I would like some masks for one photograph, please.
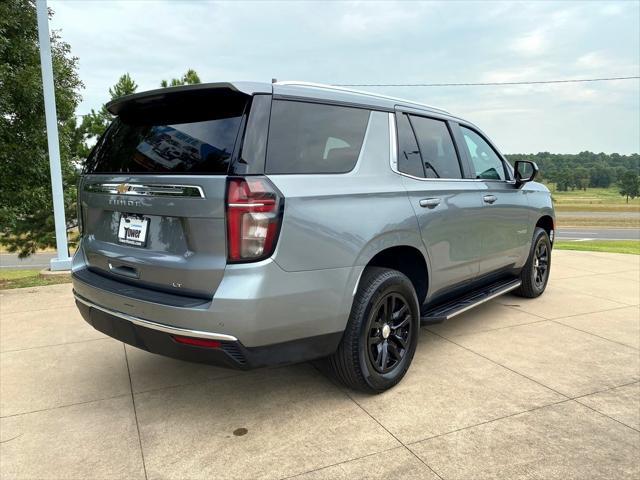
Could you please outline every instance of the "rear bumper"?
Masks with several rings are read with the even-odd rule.
[[[248,348],[235,338],[229,335],[181,329],[145,320],[98,306],[74,292],[77,306],[83,318],[98,331],[125,343],[150,352],[182,360],[204,363],[244,370],[261,367],[297,363],[323,357],[333,353],[341,339],[342,333],[326,334],[277,344]],[[183,344],[175,341],[172,335],[179,335],[218,340],[221,345],[217,348],[203,347]]]
[[[72,279],[75,293],[96,306],[162,325],[193,331],[219,333],[235,338],[248,348],[267,346],[344,331],[348,319],[356,283],[362,268],[354,267],[295,272],[284,271],[271,259],[249,264],[227,265],[223,277],[211,299],[197,298],[154,290],[95,271],[87,266],[80,251],[75,255]]]

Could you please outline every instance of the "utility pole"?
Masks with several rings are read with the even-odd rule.
[[[68,254],[68,250],[61,169],[54,84],[50,42],[48,20],[48,9],[46,0],[37,0],[36,3],[42,77],[50,170],[54,215],[56,237],[57,257],[50,260],[50,267],[51,271],[67,270],[71,268],[71,259]]]

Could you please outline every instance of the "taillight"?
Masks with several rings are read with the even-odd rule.
[[[270,256],[275,248],[281,221],[283,198],[265,177],[255,177],[235,178],[231,177],[228,181],[227,190],[227,217],[228,261],[235,262],[256,261]]]

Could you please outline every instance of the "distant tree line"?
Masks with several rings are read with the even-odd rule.
[[[520,160],[528,160],[535,161],[540,169],[540,179],[548,183],[555,183],[557,191],[563,191],[598,187],[607,188],[613,185],[621,185],[625,180],[628,184],[630,179],[637,178],[640,173],[640,155],[636,154],[629,155],[598,153],[584,151],[577,154],[554,154],[547,152],[540,152],[536,154],[511,154],[506,156],[511,163]]]

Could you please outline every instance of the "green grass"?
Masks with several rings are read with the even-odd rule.
[[[44,286],[65,283],[70,283],[71,279],[69,275],[64,275],[49,277],[43,277],[39,275],[39,270],[17,269],[0,269],[0,289],[8,289],[39,286]]]
[[[565,250],[588,251],[615,253],[620,253],[640,255],[640,241],[636,240],[616,240],[608,241],[604,240],[584,241],[577,242],[575,241],[559,241],[554,242],[554,249]]]

